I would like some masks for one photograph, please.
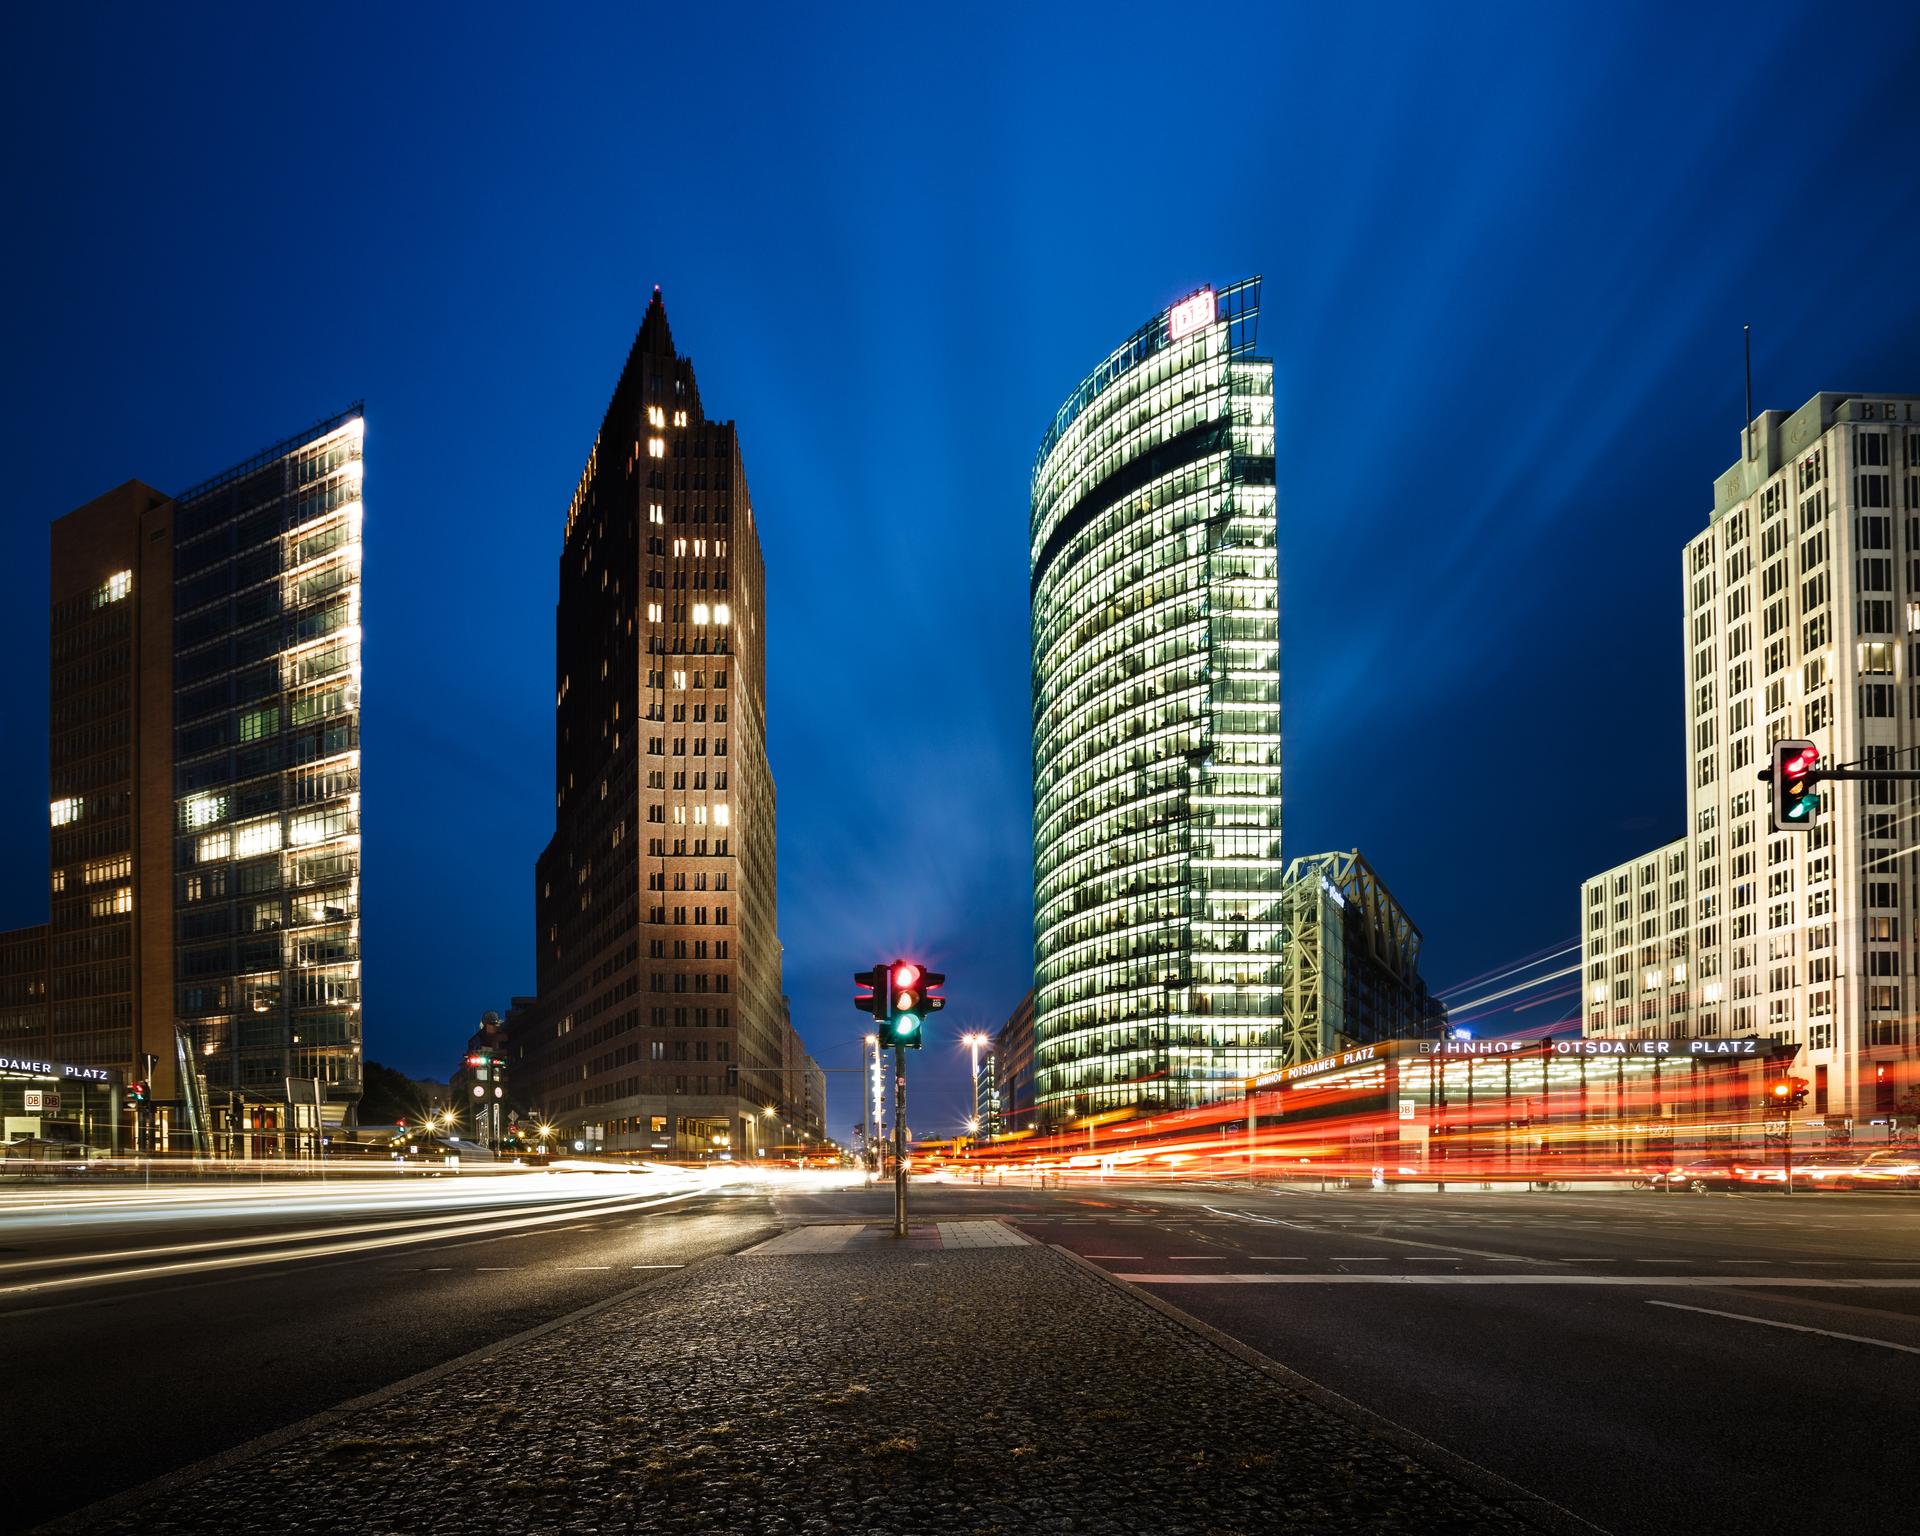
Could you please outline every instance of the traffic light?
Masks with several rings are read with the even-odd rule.
[[[1770,1106],[1783,1112],[1803,1108],[1808,1096],[1807,1080],[1798,1077],[1784,1075],[1767,1082],[1767,1099]]]
[[[887,1016],[887,967],[879,966],[868,972],[855,973],[853,978],[857,987],[863,989],[865,993],[857,992],[854,1000],[856,1008],[883,1023]]]
[[[151,1088],[149,1083],[143,1080],[135,1080],[128,1085],[127,1094],[128,1102],[136,1107],[143,1106],[149,1102],[151,1097]]]
[[[1774,831],[1805,829],[1817,816],[1819,798],[1814,791],[1821,754],[1814,743],[1804,740],[1782,740],[1774,742],[1770,750],[1771,824]]]
[[[916,1048],[921,1047],[921,1026],[924,1009],[923,970],[912,962],[896,961],[887,971],[887,1004],[885,1042],[897,1046]]]
[[[945,979],[943,974],[927,970],[914,962],[899,960],[853,976],[858,989],[854,1005],[877,1020],[882,1044],[918,1048],[922,1045],[921,1029],[925,1016],[946,1007],[946,999],[937,994]]]

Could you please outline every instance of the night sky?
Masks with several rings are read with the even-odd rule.
[[[566,505],[654,283],[712,415],[737,419],[770,573],[771,747],[779,798],[780,928],[796,1023],[823,1066],[858,1065],[849,972],[900,953],[944,968],[953,1000],[915,1071],[916,1132],[948,1132],[966,1110],[963,1028],[997,1027],[1030,983],[1027,491],[1035,447],[1057,404],[1136,325],[1199,284],[1265,274],[1261,350],[1277,360],[1287,855],[1359,845],[1424,929],[1426,975],[1442,988],[1574,939],[1578,881],[1683,829],[1680,555],[1740,443],[1742,322],[1752,322],[1755,407],[1794,408],[1819,389],[1920,391],[1919,7],[1842,12],[1787,6],[1099,7],[960,8],[966,27],[918,9],[552,8],[43,7],[14,19],[0,70],[6,197],[0,419],[9,483],[0,522],[0,927],[45,920],[47,523],[131,476],[178,491],[361,397],[367,400],[364,927],[368,1056],[443,1079],[478,1015],[533,984],[533,859],[552,831],[552,608]],[[858,1108],[854,1077],[834,1078],[831,1134],[845,1141]],[[1538,1024],[1573,1005],[1553,995],[1511,1023]]]

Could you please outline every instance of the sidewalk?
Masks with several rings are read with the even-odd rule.
[[[1535,1530],[1497,1500],[1412,1457],[1068,1259],[993,1221],[919,1227],[904,1246],[877,1227],[804,1226],[740,1254],[696,1264],[606,1308],[444,1373],[76,1528],[127,1532],[533,1533],[1047,1533],[1203,1536],[1266,1532],[1495,1532]]]

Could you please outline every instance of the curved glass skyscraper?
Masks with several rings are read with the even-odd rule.
[[[1098,365],[1060,408],[1041,445],[1031,483],[1031,574],[1035,806],[1036,1108],[1043,1125],[1122,1106],[1179,1107],[1226,1094],[1281,1055],[1281,759],[1272,361],[1255,356],[1258,278],[1200,291],[1156,316]]]

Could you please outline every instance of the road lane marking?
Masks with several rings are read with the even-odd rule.
[[[597,1272],[610,1270],[611,1266],[605,1265],[582,1266],[578,1265],[569,1265],[565,1266],[558,1266],[561,1270],[576,1272]]]
[[[1841,1340],[1866,1344],[1912,1354],[1920,1354],[1920,1347],[1907,1345],[1851,1333],[1824,1329],[1730,1312],[1650,1299],[1648,1305],[1743,1321],[1780,1329],[1808,1333]]]
[[[1552,1274],[1444,1274],[1431,1273],[1387,1274],[1315,1273],[1309,1274],[1144,1272],[1115,1274],[1115,1278],[1139,1284],[1251,1285],[1276,1284],[1475,1285],[1547,1285],[1645,1288],[1670,1287],[1817,1289],[1889,1289],[1920,1290],[1920,1279],[1732,1276],[1722,1275],[1600,1276],[1560,1272]]]
[[[1477,1257],[1533,1264],[1558,1264],[1559,1260],[1469,1248],[1455,1245],[1353,1232],[1338,1233],[1360,1240],[1437,1250]],[[1280,1226],[1312,1235],[1314,1229],[1306,1224],[1258,1216],[1247,1213],[1221,1212],[1240,1219],[1263,1224]]]
[[[674,1263],[663,1263],[659,1264],[637,1264],[630,1267],[635,1270],[666,1270],[682,1268],[684,1264]]]

